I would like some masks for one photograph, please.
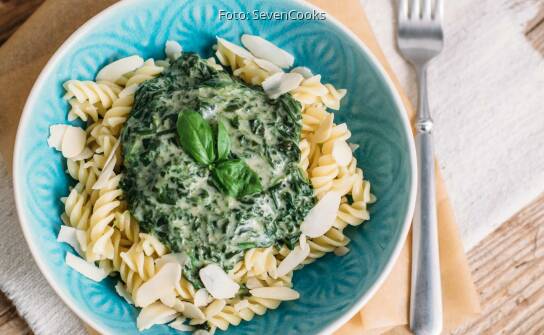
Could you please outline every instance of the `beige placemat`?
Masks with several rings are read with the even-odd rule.
[[[76,7],[72,0],[48,0],[0,49],[0,149],[11,170],[11,163],[14,139],[18,120],[28,93],[38,74],[52,54],[69,35],[89,18],[115,1],[111,0],[79,0]],[[446,329],[451,329],[480,312],[479,298],[472,281],[449,200],[440,174],[437,178],[437,191],[443,299]],[[356,316],[335,334],[378,334],[388,331],[395,334],[407,333],[406,326],[408,318],[410,263],[410,247],[407,243],[389,277],[375,296]],[[376,40],[363,10],[357,0],[312,0],[311,2],[325,10],[348,26],[371,50],[380,61],[396,85],[407,108],[410,118],[414,115],[412,107],[403,93]]]

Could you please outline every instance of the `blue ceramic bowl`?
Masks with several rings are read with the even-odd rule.
[[[343,257],[327,256],[297,272],[294,277],[294,287],[302,296],[296,301],[283,303],[280,308],[228,329],[227,334],[329,334],[347,321],[370,299],[391,269],[407,234],[414,203],[415,162],[412,137],[405,111],[393,85],[369,50],[348,30],[329,16],[324,20],[250,20],[253,9],[262,12],[311,12],[316,8],[302,2],[281,0],[268,1],[256,0],[177,0],[136,0],[121,2],[102,12],[83,26],[67,40],[51,59],[36,82],[25,107],[18,130],[14,161],[14,186],[19,217],[27,241],[39,267],[51,285],[61,297],[83,320],[103,334],[138,334],[135,324],[137,311],[116,294],[111,279],[96,284],[66,266],[63,260],[70,247],[55,241],[61,222],[60,218],[63,208],[59,198],[68,194],[68,186],[71,182],[64,172],[66,167],[61,154],[47,146],[48,129],[51,124],[67,123],[67,104],[63,99],[62,83],[71,78],[92,80],[99,69],[115,59],[135,54],[161,59],[166,40],[178,40],[185,49],[209,56],[216,35],[238,43],[242,32],[260,35],[295,55],[297,65],[307,66],[337,87],[349,89],[335,122],[348,122],[353,135],[350,141],[360,145],[357,158],[379,201],[370,207],[371,220],[360,227],[347,229],[347,235],[351,238],[350,253]],[[219,16],[219,11],[249,13],[247,20],[230,20]],[[174,330],[166,326],[155,326],[143,334],[176,334]]]

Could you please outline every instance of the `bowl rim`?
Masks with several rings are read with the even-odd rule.
[[[363,41],[342,23],[324,10],[304,0],[292,0],[293,2],[309,9],[325,13],[327,20],[348,36],[365,54],[377,72],[388,88],[390,92],[401,119],[405,136],[408,144],[411,175],[408,206],[399,238],[388,261],[382,272],[370,287],[349,310],[328,325],[317,334],[322,335],[328,335],[338,329],[355,315],[376,293],[390,273],[399,256],[407,237],[415,209],[417,170],[415,144],[407,110],[394,83],[380,62]],[[14,149],[13,165],[13,186],[16,208],[24,238],[39,269],[55,292],[68,307],[85,323],[102,334],[109,335],[109,331],[84,311],[78,305],[69,295],[64,293],[60,285],[53,278],[42,257],[43,256],[32,242],[32,235],[23,206],[24,201],[22,193],[18,186],[22,177],[18,175],[19,167],[19,154],[22,150],[22,126],[27,123],[31,115],[30,106],[38,97],[37,89],[45,83],[46,76],[57,60],[70,49],[71,45],[82,35],[92,28],[104,15],[130,3],[130,0],[122,0],[111,5],[99,12],[83,24],[66,39],[50,58],[33,85],[25,104],[18,125]]]

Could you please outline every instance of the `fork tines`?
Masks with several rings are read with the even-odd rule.
[[[399,0],[399,11],[398,9],[399,16],[399,20],[432,20],[441,21],[443,14],[443,0]]]

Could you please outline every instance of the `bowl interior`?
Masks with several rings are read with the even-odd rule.
[[[55,241],[61,222],[60,218],[63,208],[59,198],[68,194],[68,187],[72,182],[65,174],[66,165],[60,153],[48,147],[46,142],[51,124],[67,123],[67,104],[63,99],[62,83],[69,79],[92,80],[99,68],[116,59],[133,54],[162,59],[165,41],[178,40],[185,49],[209,57],[216,35],[238,43],[242,32],[260,35],[294,54],[298,65],[303,65],[322,75],[323,81],[349,90],[335,119],[336,123],[347,122],[353,135],[350,141],[361,146],[355,154],[378,200],[370,209],[371,220],[360,227],[347,229],[351,251],[344,257],[329,255],[295,273],[294,286],[301,294],[300,300],[281,304],[280,308],[229,329],[227,334],[276,334],[280,329],[292,334],[312,334],[331,329],[330,325],[365,300],[383,273],[404,236],[413,195],[411,142],[403,115],[403,111],[382,72],[363,48],[341,28],[329,20],[230,20],[219,18],[220,11],[247,13],[251,19],[254,10],[264,13],[297,11],[310,13],[312,9],[301,3],[288,1],[222,0],[218,1],[155,1],[137,0],[117,4],[89,22],[67,41],[44,70],[29,99],[19,128],[15,161],[15,188],[20,220],[35,258],[51,284],[70,306],[86,321],[106,334],[138,334],[134,323],[138,312],[115,293],[113,278],[97,284],[66,267],[64,259],[69,247]],[[166,326],[155,326],[143,334],[172,334],[177,333]]]

